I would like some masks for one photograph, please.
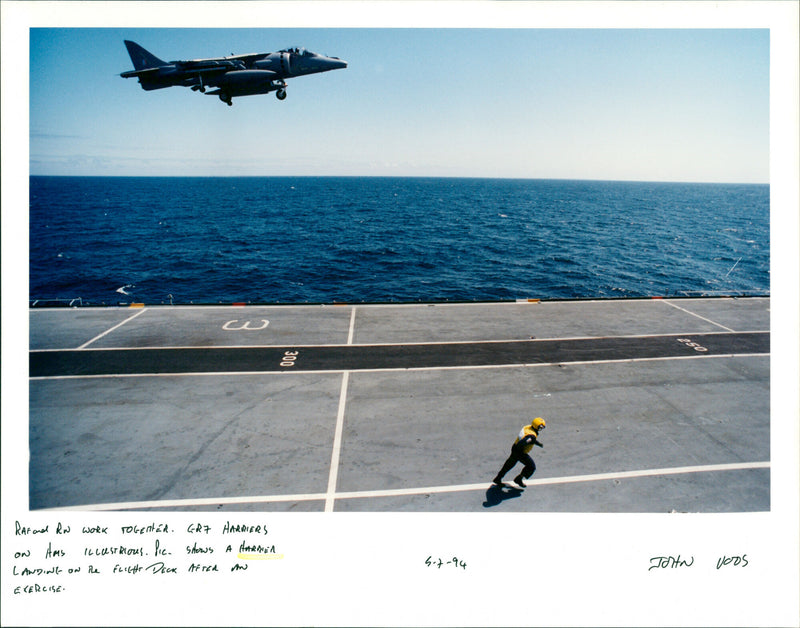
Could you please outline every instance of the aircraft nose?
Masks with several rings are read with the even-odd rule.
[[[347,62],[335,57],[327,57],[326,60],[326,64],[329,69],[342,69],[347,68],[348,65]]]

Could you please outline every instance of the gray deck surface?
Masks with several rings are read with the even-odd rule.
[[[429,305],[245,306],[30,309],[30,508],[244,511],[614,512],[737,512],[770,510],[769,298],[714,298]],[[533,448],[537,470],[524,492],[512,487],[513,470],[503,488],[490,485],[521,426],[537,415],[547,419],[543,449]]]

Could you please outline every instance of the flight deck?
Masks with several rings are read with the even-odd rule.
[[[150,306],[30,309],[29,496],[31,509],[108,510],[512,512],[741,512],[770,510],[770,298],[751,297],[435,304],[249,306]],[[523,491],[510,482],[517,471],[509,472],[504,487],[491,484],[522,425],[538,415],[548,420],[542,447],[531,452],[538,468]]]

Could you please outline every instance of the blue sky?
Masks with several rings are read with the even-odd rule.
[[[681,181],[769,182],[769,31],[765,29],[616,29],[288,28],[264,29],[153,28],[35,28],[30,31],[30,174],[89,175],[344,175],[461,176]],[[118,73],[133,68],[122,41],[130,38],[165,60],[198,58],[302,46],[347,60],[348,69],[289,80],[288,99],[280,103],[273,95],[238,98],[230,108],[217,99],[177,87],[145,93],[134,79],[122,79]]]

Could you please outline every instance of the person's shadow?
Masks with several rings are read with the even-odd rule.
[[[503,502],[505,500],[519,497],[523,492],[523,490],[515,487],[503,484],[501,485],[492,484],[486,493],[486,501],[482,503],[484,508],[488,508],[496,506]]]

